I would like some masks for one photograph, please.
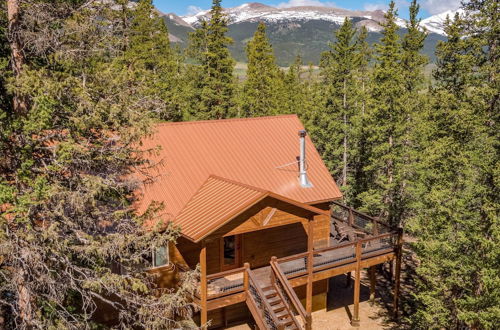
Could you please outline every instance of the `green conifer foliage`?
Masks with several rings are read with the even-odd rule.
[[[26,100],[26,111],[16,112],[3,108],[0,137],[0,301],[3,323],[0,327],[26,329],[80,329],[99,328],[99,319],[94,318],[97,306],[117,311],[117,328],[169,328],[194,326],[189,316],[191,310],[189,297],[196,289],[194,275],[189,273],[180,283],[180,289],[159,296],[153,277],[143,271],[153,250],[175,241],[179,230],[167,227],[159,206],[153,204],[145,215],[139,217],[132,211],[133,193],[141,179],[131,175],[136,170],[149,165],[139,144],[142,138],[151,132],[151,113],[165,102],[161,95],[152,95],[150,82],[156,79],[151,69],[143,67],[149,59],[128,51],[131,43],[142,38],[148,42],[151,35],[141,35],[133,25],[145,19],[141,12],[129,9],[127,1],[92,2],[85,6],[76,1],[23,1],[14,33],[23,47],[22,69],[9,77],[6,88]],[[159,220],[159,226],[148,229],[143,225],[150,220]],[[112,264],[120,266],[121,271],[112,270]],[[12,105],[13,93],[8,95]]]
[[[324,89],[323,91],[325,100],[324,109],[319,109],[313,121],[315,128],[312,133],[322,155],[333,176],[337,178],[344,190],[348,183],[348,174],[350,167],[351,145],[353,134],[352,117],[356,114],[355,101],[355,93],[354,74],[357,67],[359,58],[356,53],[355,30],[350,19],[346,18],[342,26],[336,33],[336,42],[330,46],[331,50],[323,54],[320,66]]]
[[[416,327],[491,329],[496,328],[500,320],[500,262],[499,191],[498,187],[499,169],[498,85],[498,49],[494,46],[498,41],[498,1],[470,1],[465,7],[467,14],[464,18],[457,15],[453,21],[448,20],[446,24],[447,41],[439,44],[437,50],[438,66],[434,74],[437,83],[431,90],[431,101],[429,110],[425,112],[422,128],[424,149],[418,170],[417,199],[420,203],[412,227],[420,239],[415,246],[420,262],[417,272],[419,278],[415,295],[417,306],[416,312],[411,319]]]
[[[302,114],[305,110],[305,103],[310,88],[309,81],[302,81],[301,76],[303,72],[302,67],[302,60],[301,56],[297,55],[294,62],[290,66],[283,79],[282,90],[283,88],[280,105],[281,104],[279,113],[285,113]],[[278,86],[274,88],[280,87]]]
[[[368,31],[364,25],[360,30],[356,41],[357,63],[358,64],[354,79],[356,94],[355,102],[356,112],[351,120],[353,128],[353,143],[351,155],[351,165],[350,182],[345,192],[346,199],[352,206],[359,207],[361,204],[358,198],[361,192],[368,190],[367,176],[364,170],[368,156],[368,131],[366,128],[368,121],[368,115],[367,111],[370,95],[370,64],[372,56],[372,50],[367,41]]]
[[[248,61],[247,77],[243,86],[241,111],[240,116],[245,117],[263,116],[277,114],[281,105],[278,98],[280,90],[279,82],[279,67],[276,65],[272,47],[266,35],[266,29],[265,24],[261,22],[258,27],[252,39],[248,43],[246,48]]]
[[[223,119],[234,115],[234,110],[235,78],[233,73],[234,63],[227,46],[232,43],[232,38],[225,36],[228,30],[227,25],[227,19],[224,14],[221,5],[221,0],[214,0],[210,14],[210,18],[208,22],[202,22],[201,27],[195,32],[191,34],[190,43],[190,55],[199,61],[199,67],[193,66],[195,71],[194,76],[192,92],[195,100],[192,104],[191,114],[193,118],[200,119]]]
[[[130,37],[130,42],[124,56],[128,66],[133,68],[138,78],[142,76],[144,78],[148,78],[147,83],[150,89],[149,93],[152,98],[161,95],[164,104],[159,104],[153,112],[157,117],[164,120],[179,120],[182,116],[183,97],[182,96],[182,81],[180,75],[179,55],[171,48],[168,31],[163,19],[159,17],[150,0],[141,0],[134,11],[130,25],[131,30]]]
[[[396,24],[397,13],[395,8],[395,4],[392,0],[385,16],[386,21],[383,25],[382,37],[380,43],[376,45],[376,63],[373,70],[369,116],[367,124],[369,149],[369,156],[365,170],[368,175],[369,189],[358,196],[364,205],[364,210],[387,219],[394,224],[399,224],[398,212],[392,212],[399,202],[399,194],[401,186],[400,175],[403,140],[405,131],[406,115],[403,102],[404,90],[404,82],[401,64],[402,56],[402,48],[397,32],[399,28]]]

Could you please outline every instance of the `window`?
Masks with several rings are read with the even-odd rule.
[[[154,267],[158,267],[166,265],[169,263],[169,252],[168,245],[166,246],[156,248],[153,250],[152,261],[152,266]]]

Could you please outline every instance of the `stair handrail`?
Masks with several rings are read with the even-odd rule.
[[[311,314],[306,311],[300,300],[291,286],[286,276],[280,268],[278,264],[277,257],[273,256],[270,262],[271,267],[272,271],[272,276],[274,276],[274,280],[279,282],[286,294],[288,299],[294,308],[303,320],[304,324],[306,330],[310,330],[312,321]],[[296,316],[290,315],[294,318]],[[283,302],[286,303],[286,301]]]
[[[279,320],[274,313],[271,306],[267,300],[265,295],[263,291],[260,287],[252,272],[247,264],[245,264],[245,273],[244,284],[246,292],[248,297],[250,297],[254,304],[261,309],[261,315],[258,315],[263,323],[269,325],[270,329],[285,330],[285,324]],[[260,298],[261,302],[261,306],[256,302],[250,290],[250,285],[255,289],[256,293]],[[272,324],[269,323],[265,315],[266,309],[272,320]]]

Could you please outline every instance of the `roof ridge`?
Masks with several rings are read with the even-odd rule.
[[[271,193],[271,191],[267,190],[257,187],[247,184],[234,180],[222,177],[217,175],[211,174],[210,173],[209,178],[213,178],[218,180],[227,182],[233,184],[237,185],[253,190],[263,193]]]
[[[156,126],[168,126],[189,125],[209,123],[215,124],[218,123],[237,121],[247,121],[266,120],[275,119],[279,118],[294,117],[298,119],[298,114],[281,114],[283,115],[267,116],[258,117],[244,118],[231,118],[225,119],[203,120],[186,121],[176,122],[160,122],[153,124]]]
[[[242,187],[256,191],[266,195],[270,194],[272,192],[264,190],[260,188],[249,185],[233,180],[232,180],[225,178],[212,174],[210,174],[203,182],[198,188],[191,196],[188,200],[180,210],[174,217],[175,218],[179,217],[195,197],[203,188],[208,182],[211,178],[233,184],[238,185]]]

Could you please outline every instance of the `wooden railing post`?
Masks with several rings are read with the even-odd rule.
[[[314,245],[313,236],[313,220],[311,217],[308,222],[308,249],[307,266],[307,270],[308,276],[307,276],[306,299],[306,309],[307,313],[312,313],[312,306],[313,284],[313,243]]]
[[[356,327],[360,325],[359,310],[360,287],[360,282],[361,260],[361,253],[362,255],[361,241],[358,241],[356,245],[356,267],[355,274],[354,297],[354,303],[353,314],[351,322],[351,325]]]
[[[402,258],[403,231],[402,227],[398,228],[398,232],[396,250],[396,260],[394,290],[394,303],[393,301],[394,309],[394,317],[397,321],[399,314],[399,300],[400,282],[400,278]]]
[[[348,221],[349,226],[353,226],[354,222],[354,217],[352,209],[353,208],[349,208]]]
[[[248,271],[250,268],[250,267],[249,263],[244,263],[244,266],[245,270],[243,274],[243,284],[246,295],[248,295],[249,285]]]
[[[204,239],[202,242],[202,246],[199,259],[200,265],[200,281],[201,309],[200,313],[201,318],[201,322],[200,326],[204,329],[208,321],[207,295],[207,273],[206,250],[206,243]]]

